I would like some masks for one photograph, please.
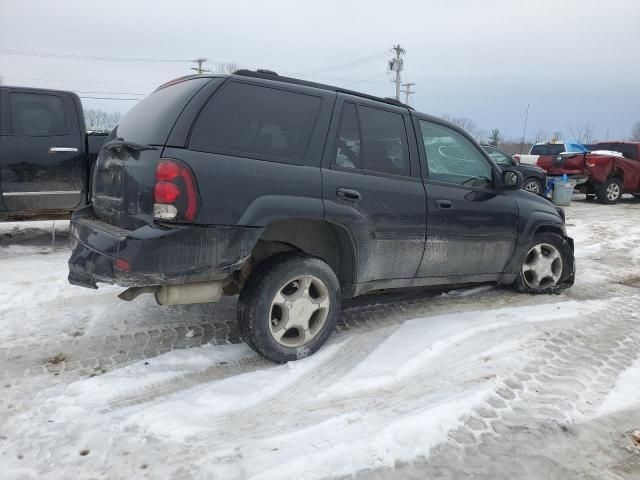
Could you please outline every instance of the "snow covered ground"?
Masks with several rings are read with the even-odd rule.
[[[440,293],[416,290],[358,298],[345,304],[337,332],[320,352],[307,359],[277,367],[265,361],[238,340],[233,298],[214,306],[160,307],[144,296],[129,304],[116,299],[119,288],[102,286],[96,291],[70,286],[66,281],[68,222],[56,222],[56,244],[52,245],[51,222],[0,224],[0,474],[1,479],[53,478],[254,479],[387,478],[640,478],[640,451],[626,433],[640,426],[640,202],[630,198],[613,207],[585,201],[581,195],[567,210],[568,231],[575,238],[578,274],[575,286],[559,295],[531,296],[489,286]]]

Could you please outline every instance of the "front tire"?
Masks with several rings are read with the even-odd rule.
[[[601,204],[615,204],[621,198],[623,190],[622,183],[620,179],[613,177],[611,177],[597,188],[597,196]]]
[[[241,335],[248,345],[262,356],[277,363],[283,363],[303,358],[315,353],[328,339],[335,327],[340,307],[340,287],[338,279],[332,269],[322,260],[297,254],[286,253],[277,255],[260,264],[243,289],[238,302],[237,318]]]
[[[534,178],[530,178],[525,181],[523,188],[524,190],[532,192],[532,193],[541,194],[543,190],[542,189],[542,185],[540,181]]]
[[[557,291],[563,285],[571,286],[575,270],[575,261],[573,252],[569,243],[563,236],[555,233],[544,232],[535,235],[534,239],[521,266],[519,274],[515,284],[517,290],[521,292],[534,293],[551,293]]]

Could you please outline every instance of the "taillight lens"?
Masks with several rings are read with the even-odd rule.
[[[192,171],[188,166],[176,160],[170,159],[162,159],[157,166],[155,174],[156,183],[154,189],[154,217],[158,219],[167,220],[191,222],[195,220],[198,209],[198,191]]]

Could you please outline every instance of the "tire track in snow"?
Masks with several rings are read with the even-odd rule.
[[[517,433],[526,433],[529,442],[544,442],[549,433],[569,431],[572,422],[593,416],[620,374],[637,358],[640,347],[640,298],[617,299],[605,314],[593,314],[581,328],[555,331],[546,335],[538,357],[522,370],[502,380],[486,401],[462,417],[463,425],[448,433],[449,441],[433,449],[428,458],[404,465],[398,470],[382,470],[373,475],[364,473],[358,477],[396,478],[404,472],[419,471],[424,478],[435,476],[455,479],[480,473],[489,466]]]
[[[131,333],[120,335],[101,335],[77,337],[67,341],[49,343],[45,340],[30,344],[0,348],[0,358],[4,358],[5,367],[0,375],[3,380],[11,380],[23,377],[75,374],[96,375],[174,350],[197,347],[207,344],[222,345],[241,342],[239,331],[234,317],[229,319],[228,304],[219,310],[212,309],[213,318],[191,323],[164,323],[137,331],[133,325]],[[341,313],[336,330],[337,335],[378,329],[400,324],[409,319],[447,313],[471,311],[486,308],[488,299],[493,300],[492,307],[517,307],[562,301],[599,299],[622,294],[635,294],[638,288],[612,283],[604,287],[598,284],[584,284],[564,292],[557,296],[528,295],[497,289],[466,297],[431,297],[428,291],[402,292],[359,299],[351,306],[347,305]],[[59,361],[53,363],[48,360],[57,356]],[[193,336],[185,337],[191,329]]]
[[[109,406],[100,412],[107,413],[116,410],[153,401],[161,397],[177,393],[204,383],[229,377],[262,368],[275,368],[274,364],[256,354],[224,365],[216,365],[204,371],[182,375],[126,393],[122,393],[109,402]],[[374,332],[367,334],[358,334],[349,338],[346,343],[328,360],[298,382],[284,391],[277,393],[278,403],[287,402],[298,397],[301,392],[307,395],[314,391],[322,391],[323,387],[331,384],[353,366],[359,362],[389,336],[389,329],[382,328]],[[242,411],[236,411],[229,415],[221,415],[221,418],[229,418],[233,421],[237,415],[242,415]]]

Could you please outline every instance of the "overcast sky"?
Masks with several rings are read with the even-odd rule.
[[[386,73],[388,54],[383,53],[397,43],[406,49],[404,80],[417,83],[410,103],[422,112],[468,117],[484,129],[499,128],[509,137],[521,137],[526,108],[530,104],[527,138],[541,128],[550,133],[560,129],[568,139],[570,130],[591,122],[597,138],[627,138],[633,123],[640,118],[640,0],[519,1],[513,0],[334,1],[308,2],[302,0],[234,1],[119,1],[46,1],[0,0],[0,71],[4,84],[57,88],[78,91],[82,96],[138,98],[130,93],[147,93],[166,80],[191,72],[189,62],[133,62],[10,55],[5,53],[43,52],[47,54],[180,60],[207,56],[211,68],[218,62],[233,62],[247,68],[267,68],[382,96],[391,96],[396,92]],[[84,99],[85,108],[126,111],[134,101]]]

